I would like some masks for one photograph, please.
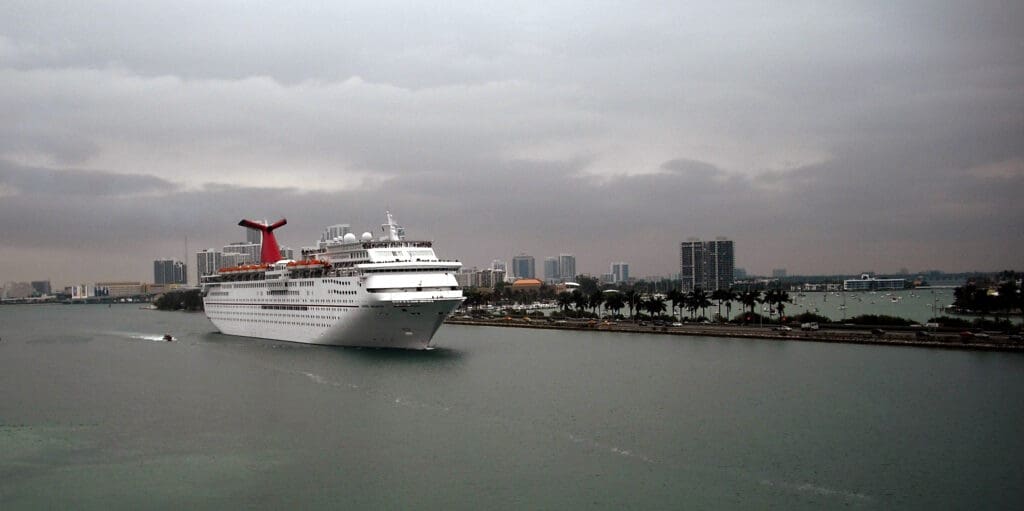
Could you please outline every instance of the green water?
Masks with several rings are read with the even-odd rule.
[[[445,326],[435,339],[438,349],[424,353],[315,347],[218,335],[202,315],[144,311],[131,306],[51,306],[0,306],[0,509],[279,509],[284,508],[483,509],[833,509],[1011,509],[1024,502],[1024,357],[1011,354],[852,345]],[[167,331],[180,339],[171,343],[156,341]]]

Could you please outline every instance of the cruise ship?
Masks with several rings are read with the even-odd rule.
[[[352,233],[322,242],[314,249],[304,249],[300,260],[281,260],[274,230],[286,224],[285,218],[271,225],[244,219],[238,225],[262,232],[261,263],[219,269],[218,273],[201,278],[206,317],[224,334],[324,345],[383,348],[427,349],[444,320],[464,299],[456,279],[461,262],[437,259],[431,241],[410,241],[405,239],[404,231],[387,211],[387,222],[381,226],[382,235],[375,239],[369,231],[358,237]]]

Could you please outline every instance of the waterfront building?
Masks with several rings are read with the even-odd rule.
[[[468,288],[473,286],[473,275],[475,270],[464,269],[456,274],[456,280],[459,287],[464,288]]]
[[[27,298],[33,295],[34,291],[32,285],[28,282],[8,282],[1,286],[0,287],[0,299],[8,299],[10,300]]]
[[[512,260],[512,273],[514,278],[521,279],[533,279],[536,277],[535,268],[535,257],[524,254],[516,255]]]
[[[505,274],[504,270],[489,268],[477,272],[474,279],[476,287],[492,289],[495,287],[498,282],[504,281]]]
[[[852,279],[844,280],[843,287],[844,291],[864,291],[887,290],[900,290],[906,288],[906,279],[879,279],[865,273],[858,279]]]
[[[222,253],[211,248],[196,252],[196,271],[199,278],[217,273],[219,269],[225,266],[222,260]]]
[[[772,272],[772,277],[778,279],[787,277],[787,270],[784,268],[781,268],[777,269],[773,269]]]
[[[575,280],[577,274],[576,271],[576,259],[574,255],[570,254],[560,254],[558,258],[559,278],[564,281]]]
[[[628,281],[629,277],[629,264],[624,262],[612,262],[611,267],[612,283],[623,283]]]
[[[339,240],[344,237],[345,234],[351,233],[351,229],[350,224],[337,224],[325,227],[321,237],[321,241],[326,241]]]
[[[221,254],[221,267],[232,267],[247,264],[252,264],[257,260],[249,254],[243,253],[234,253],[228,252]]]
[[[337,224],[325,227],[318,242],[317,248],[320,249],[324,248],[329,242],[340,242],[345,235],[351,233],[351,229],[350,224]]]
[[[281,259],[294,260],[294,250],[289,247],[281,247],[279,254]]]
[[[77,285],[71,286],[71,297],[74,299],[81,299],[93,297],[97,296],[95,286],[91,284],[79,284]]]
[[[135,296],[145,293],[146,287],[142,282],[97,282],[94,286],[96,291],[95,296],[123,297],[126,296]]]
[[[39,296],[44,296],[52,294],[51,285],[50,280],[44,280],[42,281],[32,281],[31,286],[33,290],[33,293]]]
[[[262,232],[252,229],[244,228],[246,236],[246,243],[251,244],[258,245],[262,245]],[[264,220],[264,225],[266,222]]]
[[[681,270],[681,288],[685,292],[701,289],[709,292],[720,289],[729,289],[735,281],[734,270],[734,250],[733,241],[720,237],[712,241],[702,241],[697,238],[690,238],[681,244],[680,266]]]
[[[543,283],[539,279],[533,278],[522,278],[514,281],[512,285],[512,290],[535,290],[540,289]]]
[[[561,276],[559,266],[559,259],[555,257],[546,257],[544,261],[544,278],[546,282],[551,283],[557,282]]]
[[[250,262],[260,261],[261,257],[261,244],[256,244],[244,242],[235,242],[223,247],[222,252],[225,254],[231,253],[238,254],[246,254]]]
[[[187,267],[184,262],[170,259],[154,260],[154,283],[159,284],[187,284]]]

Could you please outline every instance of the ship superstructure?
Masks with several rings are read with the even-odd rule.
[[[262,262],[221,269],[217,274],[202,278],[203,294],[206,315],[220,331],[226,334],[315,344],[391,348],[426,349],[444,320],[464,299],[455,277],[461,262],[437,259],[431,241],[409,241],[388,211],[381,237],[376,239],[368,232],[359,237],[349,233],[303,252],[301,260],[279,260],[273,230],[285,224],[284,219],[270,225],[244,220],[238,224],[263,232]]]

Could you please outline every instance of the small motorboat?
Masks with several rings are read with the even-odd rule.
[[[174,339],[171,334],[168,333],[163,336],[163,340],[166,341],[173,341]]]

